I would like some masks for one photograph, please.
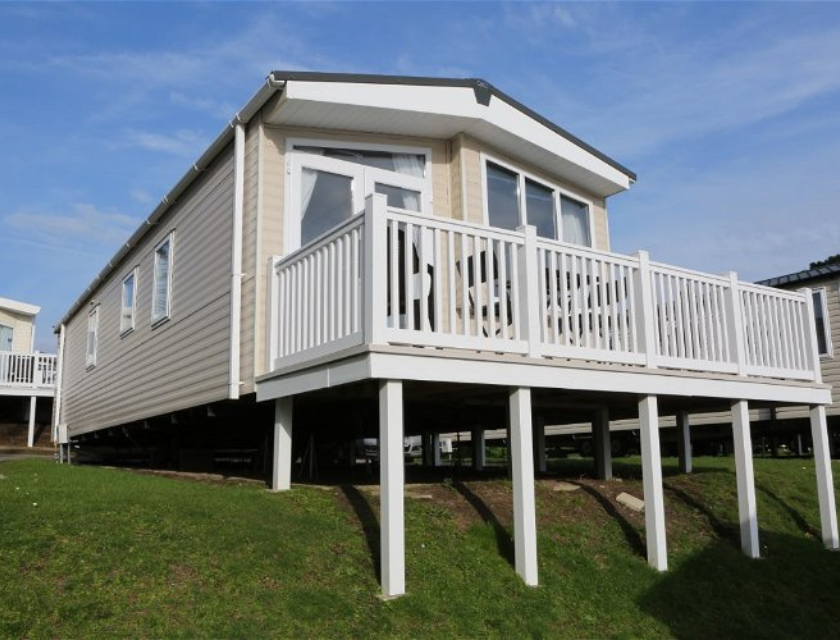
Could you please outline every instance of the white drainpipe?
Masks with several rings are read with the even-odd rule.
[[[53,409],[53,417],[52,434],[53,442],[58,441],[58,426],[60,423],[61,416],[62,384],[65,337],[65,325],[61,324],[59,329],[58,348],[55,379],[55,391]]]
[[[231,329],[229,375],[229,399],[238,399],[240,395],[240,349],[241,305],[242,269],[242,246],[244,195],[244,161],[245,139],[244,125],[238,121],[234,126],[235,130],[234,149],[234,197],[232,254],[231,295]]]

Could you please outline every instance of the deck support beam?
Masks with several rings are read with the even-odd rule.
[[[383,595],[388,598],[396,597],[405,593],[404,491],[403,398],[403,386],[401,380],[382,380],[379,384],[379,434],[380,480],[381,576]]]
[[[441,456],[440,437],[440,433],[435,432],[430,435],[431,449],[431,465],[436,468],[441,466]]]
[[[611,437],[609,426],[609,413],[607,408],[601,408],[596,411],[592,424],[593,448],[596,478],[603,480],[608,480],[612,478],[612,460]]]
[[[741,533],[741,544],[743,552],[750,558],[760,558],[758,534],[758,527],[751,438],[748,402],[744,400],[735,400],[731,405],[738,502]]]
[[[679,467],[680,473],[685,474],[691,473],[693,469],[690,433],[690,422],[689,413],[684,410],[679,410],[676,415],[676,426],[678,450]]]
[[[28,428],[27,445],[30,449],[34,446],[35,436],[35,424],[37,396],[31,396],[29,400],[28,411],[27,410]]]
[[[535,416],[533,421],[534,429],[534,460],[536,471],[541,474],[545,474],[547,469],[546,452],[545,429],[545,418],[542,416]]]
[[[527,586],[534,586],[538,585],[537,542],[536,531],[534,470],[533,466],[531,388],[514,387],[509,391],[510,439],[510,453],[513,488],[515,564],[516,570]]]
[[[472,466],[475,471],[482,471],[484,468],[486,460],[485,437],[485,430],[481,427],[474,427],[471,434],[472,444]]]
[[[838,529],[834,488],[828,437],[826,414],[824,405],[814,405],[809,408],[813,445],[814,460],[815,464],[823,543],[827,549],[838,550]]]
[[[640,398],[638,404],[639,414],[644,496],[647,557],[649,565],[660,571],[667,571],[667,552],[660,450],[659,433],[658,401],[656,396],[648,395]]]
[[[285,491],[291,488],[291,471],[293,462],[292,453],[293,407],[293,395],[275,399],[274,441],[273,446],[273,465],[271,489],[275,491]]]

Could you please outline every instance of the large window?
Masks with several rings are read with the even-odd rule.
[[[136,268],[123,280],[122,289],[120,323],[120,335],[131,332],[135,327],[136,292],[137,280],[137,270]]]
[[[99,306],[97,305],[90,311],[88,320],[87,335],[86,360],[86,366],[90,368],[96,365],[97,360],[99,319]]]
[[[484,159],[487,223],[492,226],[513,230],[526,223],[535,226],[539,236],[592,247],[591,215],[590,205],[561,191],[558,187],[545,183],[514,168],[490,159]]]
[[[818,350],[819,355],[824,356],[830,356],[832,349],[826,297],[826,290],[823,288],[812,291]]]
[[[173,249],[173,232],[168,237],[156,247],[154,255],[154,280],[152,306],[152,323],[156,324],[169,318],[171,313],[172,281]]]
[[[427,212],[431,201],[429,152],[420,149],[319,141],[289,141],[291,184],[289,191],[286,248],[291,251],[310,242],[364,209],[364,199],[368,194],[377,193],[385,195],[389,207],[415,212]]]

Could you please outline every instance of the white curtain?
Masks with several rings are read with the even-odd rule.
[[[589,227],[589,214],[587,206],[567,198],[561,197],[562,228],[563,230],[563,241],[570,243],[587,246],[591,246]]]
[[[306,215],[311,199],[313,195],[318,175],[318,170],[303,167],[301,171],[301,221]]]
[[[416,154],[404,154],[394,153],[393,158],[394,168],[396,172],[402,174],[420,178],[424,178],[425,168],[425,164],[424,157]],[[421,210],[420,193],[405,189],[401,189],[405,209],[418,212]]]

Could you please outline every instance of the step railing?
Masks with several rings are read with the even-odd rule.
[[[820,381],[820,377],[810,293],[778,290],[737,281],[735,274],[717,276],[652,262],[644,251],[631,257],[538,238],[532,226],[510,231],[387,208],[385,196],[375,195],[367,198],[365,211],[291,255],[271,260],[269,351],[272,369],[287,367],[363,343],[462,349],[545,358],[563,358],[639,366]]]
[[[57,356],[53,354],[29,353],[19,353],[0,351],[0,387],[28,388],[51,388],[55,386],[56,376]]]

